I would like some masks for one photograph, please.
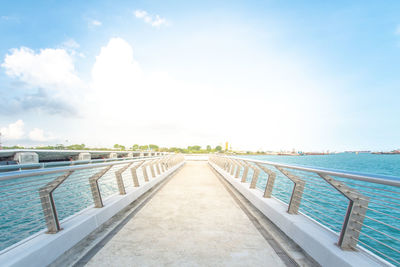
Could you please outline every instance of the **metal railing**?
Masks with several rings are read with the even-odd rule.
[[[337,245],[344,250],[357,250],[363,247],[378,256],[396,265],[400,265],[400,178],[387,176],[362,174],[318,168],[313,168],[252,159],[227,156],[210,156],[209,160],[218,166],[228,174],[255,189],[262,190],[264,199],[273,197],[287,204],[288,208],[287,212],[294,215],[300,213],[314,220],[338,234],[338,240]]]
[[[123,195],[137,187],[141,186],[152,179],[162,174],[184,160],[182,155],[167,155],[157,157],[115,161],[103,163],[28,170],[0,173],[0,254],[6,252],[10,246],[44,229],[50,234],[56,233],[62,229],[62,223],[64,219],[91,206],[95,208],[103,208],[104,200],[115,194]]]
[[[86,164],[103,163],[108,162],[128,160],[154,158],[154,156],[145,156],[141,157],[136,157],[114,158],[97,159],[87,160],[82,160],[60,161],[50,162],[36,163],[22,164],[6,165],[0,166],[0,173],[2,172],[19,170],[28,169],[34,169],[47,168],[63,166],[70,166]]]

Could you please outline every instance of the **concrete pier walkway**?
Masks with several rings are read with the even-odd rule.
[[[241,266],[286,266],[227,191],[205,161],[194,162],[189,161],[161,190],[154,195],[151,199],[116,235],[90,259],[88,266]]]

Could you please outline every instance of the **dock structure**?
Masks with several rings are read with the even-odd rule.
[[[370,211],[376,211],[374,192],[380,190],[386,192],[399,192],[400,180],[395,177],[350,173],[334,170],[313,168],[223,155],[193,155],[171,154],[158,156],[38,169],[29,169],[0,173],[0,200],[2,211],[0,235],[6,241],[0,249],[0,262],[2,266],[229,266],[388,266],[398,263],[400,254],[390,252],[387,248],[398,251],[399,243],[386,243],[384,251],[378,244],[373,247],[378,253],[368,249],[367,236],[372,240],[383,237],[398,240],[396,235],[383,228],[375,235],[371,231],[377,226],[369,222],[381,223],[388,227],[399,228],[398,221],[389,225],[386,220],[397,216],[394,209],[390,215],[385,210],[381,210],[378,217],[371,217]],[[15,234],[15,229],[26,229]],[[392,200],[392,205],[400,205]],[[330,211],[334,208],[336,216]],[[365,191],[371,187],[374,191]],[[16,192],[10,193],[11,188]]]
[[[279,256],[234,200],[205,161],[198,162],[188,162],[161,190],[104,245],[88,262],[87,266],[129,266],[133,264],[137,266],[161,266],[171,264],[179,266],[286,266]]]

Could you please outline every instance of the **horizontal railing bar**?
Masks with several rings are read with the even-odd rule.
[[[0,166],[0,172],[5,171],[9,171],[21,169],[34,168],[42,168],[60,166],[69,166],[85,164],[89,164],[105,162],[125,160],[139,159],[142,159],[151,158],[155,156],[146,156],[142,157],[138,157],[114,158],[99,159],[87,160],[65,161],[46,162],[40,163],[19,164]]]
[[[1,198],[12,196],[19,195],[17,196],[21,196],[22,193],[32,192],[38,190],[34,188],[30,190],[18,191],[14,191],[13,193],[9,194],[2,194],[0,197]],[[5,200],[9,200],[11,198],[8,198]]]
[[[400,211],[400,209],[398,208],[386,205],[373,201],[370,200],[370,203],[381,206],[387,208],[393,209],[399,211]]]
[[[365,224],[362,226],[365,227],[371,230],[386,236],[389,238],[393,239],[399,242],[400,245],[400,239],[397,238],[389,235],[383,232],[369,226]]]
[[[279,167],[299,170],[311,172],[324,174],[334,176],[351,179],[386,185],[390,185],[398,187],[400,186],[400,178],[398,177],[383,175],[367,174],[355,172],[337,170],[333,169],[322,168],[310,167],[298,165],[287,164],[268,161],[262,160],[257,160],[249,158],[235,157],[230,156],[227,158],[231,158],[243,160],[255,163],[266,164]]]
[[[344,217],[344,215],[335,211],[334,211],[329,208],[323,206],[310,200],[306,198],[302,198],[303,201],[306,201],[310,203],[318,206],[324,209],[329,209],[329,211],[339,216]],[[301,204],[305,205],[304,203]]]
[[[276,193],[276,191],[282,194],[283,193],[285,193],[287,195],[285,195],[283,196],[289,197],[287,194],[289,194],[291,193],[280,189],[274,188],[272,192],[273,195],[275,191]]]
[[[69,207],[73,206],[72,207],[76,206],[75,204],[79,202],[80,203],[84,203],[79,201],[81,201],[82,199],[80,199],[86,195],[81,193],[76,194],[72,193],[70,194],[66,194],[62,196],[60,196],[61,197],[67,197],[74,196],[77,198],[74,198],[72,202],[70,202],[66,205],[64,202],[63,205],[64,203],[63,207]],[[87,202],[92,204],[89,205],[92,205],[93,204],[91,201]],[[60,197],[58,196],[55,196],[56,197],[54,198]],[[85,199],[83,199],[83,200],[88,201]]]
[[[112,165],[117,165],[126,164],[130,162],[135,162],[143,160],[143,158],[139,158],[132,160],[123,160],[116,162],[105,163],[101,163],[85,165],[60,167],[56,167],[47,169],[23,170],[21,171],[4,173],[0,173],[0,181],[8,180],[18,178],[23,178],[27,177],[38,176],[46,174],[50,174],[80,170],[98,168],[104,167]],[[153,158],[160,158],[160,156],[150,157]]]
[[[387,258],[388,259],[389,259],[400,265],[400,262],[381,252],[370,246],[364,242],[360,240],[357,241],[362,244],[372,250]],[[353,237],[350,238],[354,239]]]
[[[333,190],[335,189],[331,186],[327,186],[327,184],[324,180],[320,178],[319,180],[317,179],[315,179],[308,177],[301,176],[302,179],[304,180],[308,183],[309,183],[321,186],[322,187],[328,188]]]
[[[378,213],[392,218],[398,220],[400,220],[400,218],[395,216],[393,216],[389,214],[373,209],[369,207],[363,207],[367,209],[367,210],[371,210],[370,211]]]
[[[337,204],[333,202],[329,202],[324,199],[316,197],[316,196],[308,194],[308,193],[303,192],[304,195],[309,196],[309,197],[317,200],[327,204],[332,205],[339,208],[344,210],[344,211],[348,208],[346,207],[337,205]],[[346,205],[348,204],[347,202]]]
[[[14,224],[14,223],[22,221],[27,219],[27,217],[21,217],[23,218],[18,218],[14,220],[10,221],[6,223],[2,224],[2,226],[6,226]],[[41,216],[39,219],[35,220],[27,221],[26,223],[20,224],[18,225],[21,226],[22,226],[33,223],[34,222],[41,221],[45,222],[44,221],[43,219],[47,216]],[[36,214],[31,214],[33,215],[37,215],[41,213],[34,213]],[[10,232],[13,230],[7,230]],[[17,225],[16,227],[18,227]]]
[[[348,184],[361,187],[367,188],[375,190],[387,192],[391,193],[400,194],[400,190],[399,192],[385,189],[380,188],[376,187],[368,186],[363,184],[359,184],[346,181],[345,183]],[[360,189],[356,188],[358,189],[356,190],[362,190]],[[369,191],[364,191],[367,192],[371,192]]]
[[[70,192],[68,191],[74,190],[80,187],[78,186],[73,186],[75,187],[64,188],[58,189],[54,191],[54,194],[57,195],[61,194],[65,192]],[[82,192],[73,192],[70,194],[79,194]],[[89,189],[90,191],[90,187],[88,184],[87,186],[88,192],[90,192]]]
[[[29,203],[35,200],[36,199],[31,199],[33,198],[26,200],[22,202],[15,202],[12,204],[20,205],[24,204]],[[14,198],[10,198],[6,200],[4,200],[0,199],[2,202],[3,200],[3,204],[5,201],[9,201],[17,198],[15,198],[14,196]],[[15,206],[16,205],[12,205],[11,207]],[[39,199],[38,197],[37,199]]]
[[[319,220],[323,222],[325,224],[331,227],[331,230],[337,231],[335,232],[338,233],[340,232],[340,229],[337,227],[333,225],[332,225],[324,220],[320,218],[316,215],[311,213],[304,209],[305,208],[300,207],[299,209],[301,213],[302,213],[306,216],[311,218],[315,220]]]
[[[308,208],[316,212],[329,219],[339,224],[342,224],[342,222],[340,222],[330,216],[329,216],[325,214],[321,211],[317,209],[315,209],[303,203],[301,203],[303,206]]]
[[[305,187],[305,190],[304,191],[308,190],[316,193],[327,197],[329,198],[333,197],[332,196],[325,193],[320,192],[309,188],[310,187]]]
[[[363,232],[356,229],[352,229],[358,232],[362,235],[382,245],[400,254],[400,250],[399,250],[388,245],[374,238],[367,234],[363,233]]]
[[[374,221],[381,224],[393,229],[394,229],[400,232],[400,228],[395,227],[386,223],[370,217],[369,216],[365,215],[365,219],[366,218],[370,220]],[[360,222],[356,221],[354,221],[358,223]]]
[[[20,231],[20,229],[25,227],[28,225],[26,224],[22,225],[16,226],[11,230],[7,232],[12,233],[14,233]],[[45,223],[43,221],[43,225],[39,225],[33,228],[29,229],[29,232],[33,232],[39,229],[42,230],[43,228],[43,231],[46,227]],[[40,221],[41,220],[36,220],[38,221],[32,221],[32,223]]]
[[[400,207],[400,205],[397,203],[395,203],[390,201],[379,199],[380,198],[371,197],[371,199],[375,200],[375,199],[388,204]]]
[[[335,193],[339,192],[334,188],[331,186],[326,186],[319,183],[314,183],[309,181],[305,179],[304,179],[306,182],[306,187],[309,187],[309,185],[312,185],[314,189],[315,188],[321,188],[328,191]]]
[[[13,190],[18,190],[26,188],[29,188],[37,186],[42,186],[48,182],[42,181],[45,180],[54,179],[54,177],[48,177],[50,178],[42,179],[43,180],[38,179],[39,182],[37,183],[33,183],[35,182],[34,180],[30,182],[24,183],[25,182],[17,183],[16,183],[12,185],[19,184],[27,184],[27,186],[23,186],[14,188],[10,188]],[[87,178],[87,175],[89,174],[77,174],[79,175],[74,175],[71,179],[70,177],[66,183],[71,183],[71,181],[78,181]],[[0,188],[0,193],[2,189],[3,190],[5,190]],[[6,184],[5,188],[7,186]]]
[[[19,190],[29,188],[33,188],[35,190],[39,189],[37,187],[43,186],[43,185],[47,183],[44,182],[40,182],[42,183],[30,184],[26,186],[24,186],[13,188],[9,188],[9,190],[5,191],[7,190],[1,191],[0,189],[0,194],[4,194],[2,193],[13,190],[14,192],[19,193],[17,190]],[[0,199],[1,197],[2,196],[4,195],[0,195]],[[5,194],[4,196],[6,196]]]
[[[379,199],[381,198],[377,198],[373,196],[384,197],[396,200],[400,200],[400,198],[393,197],[386,195],[384,195],[376,193],[373,192],[360,189],[357,189],[357,190],[365,193],[366,195],[369,194],[368,196],[372,197],[373,198],[381,200]]]
[[[38,204],[30,206],[27,207],[23,209],[15,210],[14,212],[10,213],[5,213],[4,215],[8,216],[23,212],[27,210],[32,210],[32,208],[41,206],[41,205],[39,202]],[[11,209],[10,208],[17,206],[21,206],[19,205],[14,205],[12,206],[6,206],[9,210],[13,210]],[[19,204],[18,202],[17,204]]]
[[[40,184],[44,184],[48,182],[49,181],[44,181],[42,180],[47,180],[54,179],[54,177],[50,176],[48,177],[38,178],[34,180],[28,181],[19,182],[15,183],[9,184],[0,185],[0,190],[4,190],[1,188],[7,187],[5,188],[10,187],[23,184],[25,185],[28,184],[35,184],[33,185]],[[16,188],[14,189],[17,189],[22,188],[20,187]]]

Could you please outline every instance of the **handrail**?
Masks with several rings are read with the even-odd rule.
[[[287,212],[294,215],[301,214],[314,220],[338,234],[338,240],[337,245],[343,250],[356,250],[360,249],[359,243],[365,248],[370,250],[372,243],[374,247],[373,253],[377,252],[381,256],[393,263],[400,264],[399,245],[400,235],[400,178],[391,176],[359,173],[322,168],[317,168],[241,157],[221,155],[214,155],[209,157],[209,162],[218,172],[231,179],[238,179],[241,173],[240,182],[251,190],[264,190],[262,198],[269,198],[273,197],[288,205]],[[247,179],[249,167],[254,169],[252,180]],[[354,179],[361,182],[353,182]],[[233,173],[236,167],[236,174]]]
[[[305,166],[293,164],[289,164],[274,162],[273,161],[259,160],[248,158],[229,156],[226,157],[231,158],[238,159],[250,162],[267,164],[285,168],[289,168],[298,170],[324,174],[334,176],[356,180],[370,182],[385,185],[400,186],[400,177],[384,175],[370,174],[355,172],[339,170],[326,168],[312,167]]]
[[[48,234],[54,234],[62,230],[63,219],[76,213],[94,204],[93,208],[103,208],[104,204],[103,199],[115,194],[124,195],[167,172],[173,167],[184,161],[183,155],[166,155],[152,157],[85,165],[68,166],[43,169],[26,170],[4,173],[0,173],[0,200],[2,213],[0,219],[1,228],[0,235],[7,238],[0,246],[0,254],[9,246],[45,228]],[[146,179],[140,167],[145,166],[150,162],[152,166],[162,161],[168,161],[168,164]],[[29,178],[34,179],[13,180],[15,178]]]
[[[139,158],[128,160],[121,160],[117,162],[103,163],[98,163],[91,165],[83,165],[75,166],[77,165],[61,167],[56,167],[48,169],[43,169],[23,170],[19,171],[11,172],[0,173],[0,181],[18,178],[22,178],[26,177],[37,176],[62,172],[65,172],[73,170],[79,170],[97,168],[112,165],[121,164],[125,164],[131,162],[140,161],[144,159],[154,159],[162,157],[160,156],[151,156],[153,157]]]
[[[0,166],[0,173],[3,172],[23,169],[44,168],[48,167],[63,166],[68,166],[86,164],[90,164],[102,162],[118,161],[123,160],[128,160],[142,158],[151,158],[156,156],[143,156],[141,157],[136,157],[114,158],[99,159],[87,160],[65,161],[46,162],[42,163],[15,164],[13,165],[8,165]]]

